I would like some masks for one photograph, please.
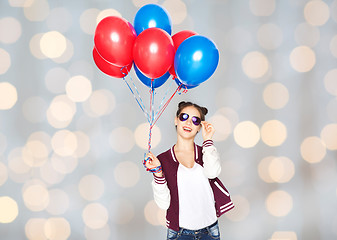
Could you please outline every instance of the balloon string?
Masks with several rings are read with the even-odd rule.
[[[148,148],[148,154],[151,150],[151,146],[152,132],[153,125],[150,125],[149,132]]]
[[[163,105],[165,100],[166,100],[167,95],[172,86],[172,84],[174,81],[171,81],[162,100],[159,106],[157,112],[156,110],[155,118],[157,117],[159,112]],[[174,78],[172,79],[174,80]]]
[[[152,129],[154,125],[154,106],[153,108],[154,102],[154,94],[155,96],[153,82],[155,80],[151,79],[151,83],[150,96],[150,110],[151,116],[149,132],[148,145],[148,152],[150,152],[151,148],[152,133]]]
[[[146,109],[142,99],[138,90],[138,89],[135,84],[131,76],[130,77],[131,81],[136,92],[140,100],[140,104],[141,103],[144,110],[145,111],[148,122],[150,121],[150,117],[149,114]]]
[[[181,89],[182,85],[183,84],[179,85],[175,91],[171,96],[160,110],[153,124],[154,125],[158,120],[164,111],[175,95],[180,89]]]
[[[150,107],[151,119],[151,123],[153,123],[154,117],[154,100],[155,90],[153,84],[154,79],[151,79],[150,95]]]
[[[151,92],[150,107],[152,115],[152,118],[150,122],[149,134],[148,147],[148,151],[149,153],[151,149],[152,129],[153,127],[160,117],[177,92],[181,90],[182,86],[182,83],[180,86],[179,85],[175,91],[167,101],[164,105],[165,106],[161,107],[159,111],[157,113],[155,118],[153,114],[154,112],[153,108],[154,98],[154,94],[153,81],[151,81],[151,87],[150,94]],[[145,153],[144,156],[143,164],[147,171],[154,173],[157,173],[162,171],[162,167],[161,165],[150,169],[149,167],[148,169],[145,163],[151,159],[148,157],[147,158]],[[187,92],[187,88],[186,87],[185,90],[182,92],[185,93]]]
[[[154,114],[153,116],[154,110],[153,106],[154,102],[154,94],[153,79],[151,80],[150,99],[150,106],[151,120],[149,121],[150,125],[149,129],[148,146],[148,153],[150,153],[151,149],[152,131],[152,129],[154,125],[153,120],[154,122]],[[162,169],[161,165],[150,169],[146,166],[146,162],[150,160],[150,158],[145,156],[147,155],[145,153],[144,155],[143,166],[145,167],[147,171],[154,173],[160,172]]]
[[[125,82],[133,95],[135,100],[136,100],[139,106],[145,115],[145,116],[148,120],[148,112],[147,114],[145,109],[144,111],[144,109],[141,105],[139,101],[135,95],[135,94],[132,89],[128,82],[124,79],[126,78],[122,78],[126,81]]]
[[[133,94],[134,98],[143,112],[148,122],[150,122],[150,118],[149,114],[146,110],[145,106],[139,93],[137,88],[134,83],[131,77],[129,77],[131,81],[132,82],[136,92],[139,98],[139,100],[136,95],[132,89],[130,85],[126,79],[127,74],[125,74],[122,69],[126,67],[122,67],[121,70],[121,71],[124,75],[123,79],[124,81],[127,85],[132,94]]]

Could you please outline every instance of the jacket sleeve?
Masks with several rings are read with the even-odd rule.
[[[166,180],[164,176],[162,177],[158,177],[154,175],[153,174],[154,178],[152,182],[152,187],[154,195],[154,199],[159,208],[166,210],[169,208],[170,204],[170,192],[168,188]]]
[[[215,147],[212,140],[208,140],[203,142],[203,146],[202,150],[203,156],[203,161],[204,173],[208,179],[213,179],[217,177],[218,177],[221,171],[221,167],[220,158],[216,148]]]

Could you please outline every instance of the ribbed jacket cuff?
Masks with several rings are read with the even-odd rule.
[[[155,183],[160,184],[165,184],[166,183],[166,179],[163,175],[163,177],[157,177],[157,176],[153,174]]]
[[[213,146],[213,140],[206,140],[205,142],[204,140],[202,147],[206,147]]]

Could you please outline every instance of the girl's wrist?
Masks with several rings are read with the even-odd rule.
[[[207,138],[209,137],[203,139],[204,142],[208,141],[212,141],[212,137]]]
[[[162,171],[158,171],[160,172],[152,173],[157,177],[163,177],[163,172]]]

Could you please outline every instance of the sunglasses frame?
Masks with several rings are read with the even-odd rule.
[[[190,118],[189,114],[185,113],[180,113],[178,117],[179,120],[183,122],[189,119]],[[192,122],[195,126],[199,126],[201,123],[201,118],[200,118],[196,116],[192,116],[191,118]],[[185,115],[186,116],[187,114],[187,118],[182,117]]]

